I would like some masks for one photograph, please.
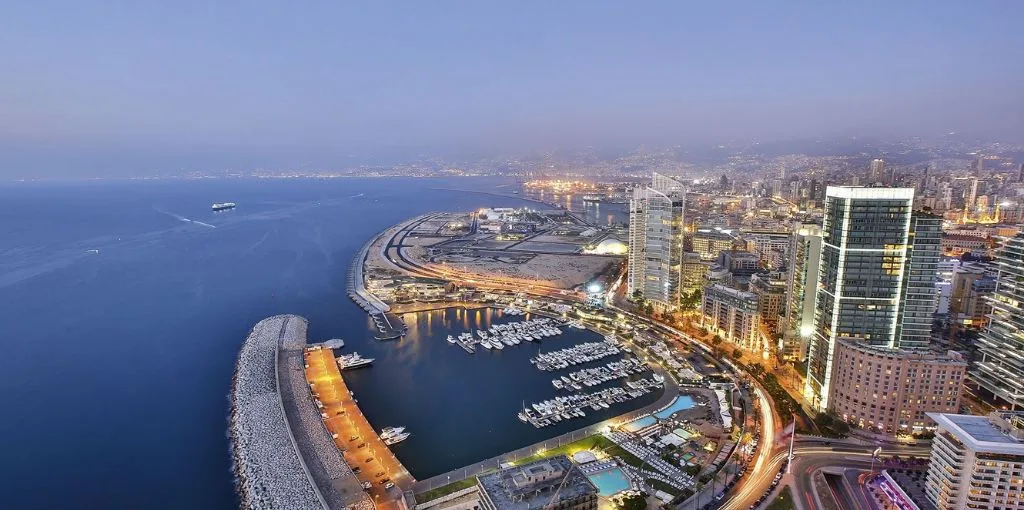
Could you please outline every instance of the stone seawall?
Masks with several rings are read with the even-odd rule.
[[[283,339],[293,337],[306,338],[306,319],[292,315],[279,315],[264,320],[256,324],[243,344],[238,357],[232,382],[229,431],[237,489],[243,509],[279,508],[284,509],[327,509],[327,505],[312,479],[297,449],[281,399],[277,372],[278,350]]]

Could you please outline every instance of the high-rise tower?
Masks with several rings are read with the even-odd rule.
[[[981,359],[975,362],[969,371],[970,378],[983,388],[1016,409],[1024,408],[1024,233],[1019,233],[1015,237],[1009,238],[996,254],[998,273],[995,293],[988,299],[992,307],[991,319],[977,342]]]
[[[882,181],[884,177],[884,160],[880,159],[873,159],[870,164],[870,168],[868,178],[868,184],[874,184]]]
[[[903,349],[918,349],[927,347],[930,343],[933,318],[937,305],[935,284],[937,277],[940,257],[942,233],[942,217],[925,212],[916,211],[912,213],[907,252],[908,264],[903,273],[902,295],[900,299],[897,332],[897,346]]]
[[[655,173],[651,185],[635,188],[630,205],[630,227],[627,288],[630,296],[638,294],[658,308],[672,310],[679,306],[682,271],[685,189],[680,181]]]
[[[825,213],[822,229],[823,239],[815,313],[814,334],[810,343],[807,380],[805,392],[814,407],[827,410],[836,348],[840,339],[849,339],[871,345],[892,348],[900,348],[901,298],[905,298],[906,272],[910,267],[913,188],[865,188],[830,186],[826,190]]]

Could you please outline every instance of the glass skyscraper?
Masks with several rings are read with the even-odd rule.
[[[822,229],[822,244],[813,334],[810,343],[805,393],[814,408],[824,411],[828,408],[836,347],[840,338],[891,349],[900,347],[901,300],[909,295],[908,285],[918,286],[919,281],[911,283],[907,272],[911,269],[910,256],[913,252],[911,235],[913,196],[913,188],[871,188],[831,186],[826,189],[825,212]],[[917,331],[917,313],[915,309],[913,330]],[[930,244],[927,250],[922,246],[922,254],[931,252]],[[922,240],[933,237],[930,231]]]
[[[638,292],[646,300],[662,310],[673,310],[679,305],[682,270],[685,194],[685,189],[680,181],[655,173],[650,186],[635,188],[630,205],[630,238],[628,260],[628,293],[632,296]]]
[[[988,299],[992,309],[989,323],[977,341],[981,358],[969,369],[969,377],[981,387],[1007,403],[1014,409],[1024,408],[1024,232],[1006,240],[996,255],[998,274],[995,293]]]

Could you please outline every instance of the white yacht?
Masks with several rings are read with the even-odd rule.
[[[345,370],[358,368],[370,365],[375,360],[372,358],[364,358],[356,352],[349,355],[342,355],[336,359],[340,369]]]
[[[390,446],[401,442],[408,438],[412,434],[408,432],[403,432],[383,439],[385,444]]]
[[[402,426],[403,427],[386,427],[381,431],[380,436],[383,440],[384,439],[395,436],[404,432],[406,427]]]

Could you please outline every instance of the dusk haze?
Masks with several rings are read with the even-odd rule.
[[[466,1],[376,2],[57,2],[42,0],[0,6],[0,433],[0,509],[507,510],[1024,510],[1024,3],[1019,1],[703,2]]]

